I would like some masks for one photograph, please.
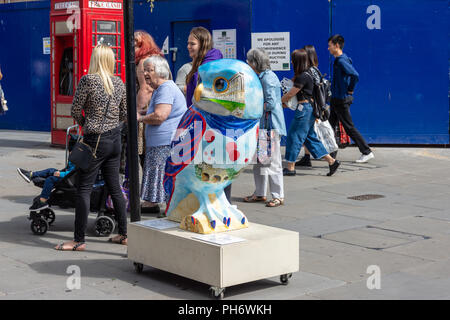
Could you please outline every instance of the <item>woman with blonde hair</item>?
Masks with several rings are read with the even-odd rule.
[[[92,150],[96,150],[96,156],[87,170],[79,170],[77,181],[77,197],[75,215],[75,225],[74,240],[59,245],[54,249],[66,251],[78,251],[85,250],[85,235],[90,207],[90,197],[93,185],[100,169],[113,202],[119,229],[119,235],[110,239],[112,243],[127,244],[127,220],[125,202],[120,186],[119,177],[119,168],[121,148],[121,140],[120,131],[127,114],[126,103],[126,89],[121,79],[113,75],[115,62],[114,54],[111,48],[105,45],[97,45],[92,52],[89,70],[88,74],[81,77],[75,93],[71,112],[72,116],[83,129],[84,134],[83,142],[91,146]]]

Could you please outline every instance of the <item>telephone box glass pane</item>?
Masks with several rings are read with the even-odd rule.
[[[116,45],[116,35],[112,35],[98,34],[97,37],[97,44],[102,44],[115,47]]]
[[[95,34],[93,34],[92,37],[92,46],[95,47],[96,45],[95,38]]]
[[[73,96],[73,71],[74,67],[73,62],[73,47],[69,47],[64,49],[62,57],[60,62],[59,79],[59,94],[66,96]]]
[[[117,68],[119,76],[121,73],[121,63],[117,63]]]
[[[116,22],[112,21],[97,21],[97,33],[116,33]]]
[[[92,21],[92,31],[94,34],[96,29],[95,25],[95,21]]]

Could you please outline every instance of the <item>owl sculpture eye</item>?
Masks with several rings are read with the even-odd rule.
[[[228,88],[228,81],[224,78],[217,78],[214,82],[214,87],[215,91],[221,93],[225,92]]]

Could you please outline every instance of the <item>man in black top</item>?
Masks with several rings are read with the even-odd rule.
[[[352,60],[343,53],[344,39],[341,35],[337,34],[329,38],[328,43],[328,50],[335,58],[333,65],[333,70],[331,108],[331,113],[329,121],[333,127],[337,127],[339,120],[343,125],[345,130],[350,137],[356,144],[362,154],[360,158],[355,162],[360,163],[364,163],[375,157],[372,151],[358,130],[354,126],[350,112],[350,106],[353,101],[353,93],[355,85],[359,79],[359,75],[352,64]]]

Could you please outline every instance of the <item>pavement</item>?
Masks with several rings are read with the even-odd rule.
[[[392,299],[450,299],[450,149],[424,148],[373,148],[375,158],[366,164],[357,164],[353,161],[360,156],[357,148],[350,147],[339,151],[338,157],[343,163],[335,176],[327,177],[327,164],[323,161],[313,161],[313,167],[297,170],[297,177],[285,177],[285,205],[277,208],[267,208],[262,204],[243,203],[241,198],[252,193],[254,189],[251,167],[247,168],[233,185],[232,192],[233,202],[248,216],[248,221],[296,231],[300,234],[300,271],[294,274],[287,286],[280,285],[279,278],[271,278],[226,288],[225,300],[241,299],[245,300]],[[37,170],[49,167],[64,168],[65,150],[50,147],[50,134],[45,132],[12,131],[0,130],[0,258],[0,299],[210,299],[207,285],[146,266],[141,274],[135,272],[131,261],[127,259],[127,247],[107,243],[107,238],[96,237],[92,229],[96,215],[90,214],[86,252],[59,252],[52,249],[59,243],[73,239],[74,209],[55,209],[57,219],[44,236],[37,236],[31,233],[27,210],[40,189],[24,181],[16,172],[17,167]],[[75,281],[73,270],[79,270],[80,288],[74,287]],[[142,219],[155,219],[154,215],[145,215]],[[374,199],[363,195],[376,195]]]

